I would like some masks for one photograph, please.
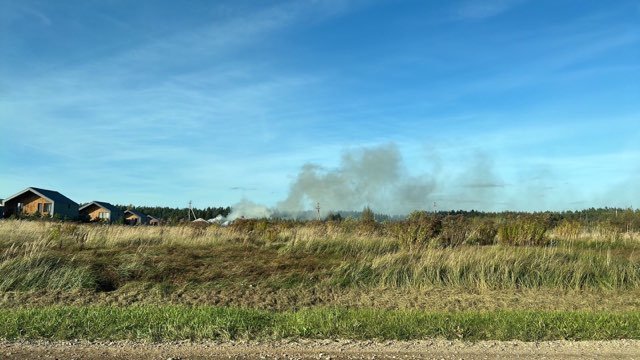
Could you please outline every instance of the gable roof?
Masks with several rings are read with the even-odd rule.
[[[145,217],[148,216],[140,212],[133,210],[129,209],[125,211],[125,214],[128,213],[135,215],[141,219],[147,218]]]
[[[153,216],[149,215],[147,215],[148,218],[152,220],[159,220],[159,219]]]
[[[32,192],[44,198],[45,198],[54,203],[65,203],[72,204],[77,206],[78,204],[72,200],[67,197],[56,191],[38,188],[30,187],[26,189],[5,199],[4,203],[28,192]]]
[[[115,213],[121,212],[121,210],[111,204],[106,202],[96,201],[92,201],[82,206],[79,210],[82,210],[92,205],[95,205],[110,211],[110,212]]]

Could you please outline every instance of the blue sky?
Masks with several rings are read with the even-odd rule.
[[[188,1],[58,1],[0,0],[0,134],[2,138],[0,198],[32,185],[57,190],[79,202],[101,200],[123,204],[183,206],[192,199],[196,206],[231,205],[244,197],[272,206],[285,198],[303,164],[314,163],[331,171],[340,166],[341,153],[391,145],[398,149],[408,176],[433,178],[436,184],[426,207],[436,200],[440,207],[491,210],[575,209],[593,206],[640,206],[640,2],[499,0],[475,1]]]

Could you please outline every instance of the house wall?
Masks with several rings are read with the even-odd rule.
[[[18,203],[22,203],[22,214],[26,215],[30,215],[34,214],[38,212],[38,204],[52,203],[51,202],[35,194],[29,192],[18,197],[5,202],[5,209],[4,213],[5,217],[8,217],[15,214],[17,209]],[[49,213],[43,213],[46,215],[52,215]],[[53,212],[53,203],[51,209]]]
[[[31,215],[38,212],[38,204],[42,204],[51,203],[51,211],[43,214],[48,216],[56,215],[61,218],[72,219],[76,219],[78,216],[78,205],[72,202],[52,202],[30,191],[4,202],[5,209],[4,214],[6,218],[16,213],[18,203],[22,203],[22,214],[27,215]]]
[[[117,222],[121,221],[124,216],[124,212],[120,210],[117,209],[112,211],[111,210],[110,217],[111,222]]]
[[[88,214],[87,214],[91,220],[95,220],[100,219],[100,213],[105,212],[109,213],[109,217],[105,220],[109,221],[111,220],[110,215],[110,211],[101,207],[93,205],[84,211],[89,210]]]
[[[79,205],[72,203],[68,203],[56,202],[53,207],[53,211],[54,215],[60,216],[62,218],[73,219],[77,219],[79,215]]]
[[[95,204],[92,204],[87,207],[81,210],[80,213],[83,216],[87,216],[90,220],[94,221],[101,218],[99,216],[101,212],[105,212],[109,213],[108,221],[114,223],[112,222],[117,222],[121,220],[124,216],[123,212],[116,209],[114,210],[110,210],[102,207]]]
[[[50,201],[32,193],[28,193],[20,197],[16,203],[20,202],[24,204],[22,208],[23,214],[29,215],[34,214],[38,212],[38,204],[42,204],[51,203]],[[52,215],[47,212],[43,212],[43,215]],[[53,212],[53,205],[52,210]],[[43,207],[44,210],[44,204]]]
[[[125,221],[127,224],[134,225],[138,225],[147,224],[148,222],[146,216],[142,218],[134,214],[125,214]]]
[[[140,219],[137,215],[133,214],[126,214],[125,217],[125,219],[128,224],[135,225],[140,224]]]

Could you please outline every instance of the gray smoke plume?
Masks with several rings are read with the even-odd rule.
[[[273,211],[267,207],[253,202],[247,199],[243,199],[236,204],[232,206],[232,212],[227,216],[225,220],[232,221],[239,218],[268,218],[272,216]]]
[[[277,210],[286,213],[297,213],[311,209],[319,202],[323,216],[330,211],[349,210],[360,210],[367,205],[377,212],[391,214],[405,214],[413,210],[428,208],[429,198],[435,187],[435,180],[430,176],[413,177],[409,175],[400,153],[395,145],[389,144],[376,147],[344,152],[339,167],[335,169],[327,169],[314,164],[305,164],[291,187],[287,198],[278,204]]]

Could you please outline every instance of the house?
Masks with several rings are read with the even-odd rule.
[[[80,207],[79,210],[80,216],[87,217],[90,221],[115,222],[120,221],[124,216],[124,212],[113,205],[109,203],[105,202],[97,201],[93,201]]]
[[[148,224],[153,226],[157,226],[160,225],[161,221],[157,218],[154,217],[150,215],[147,215],[148,219]]]
[[[149,219],[148,216],[137,211],[129,209],[124,212],[125,223],[129,225],[141,225],[148,224]]]
[[[4,212],[4,216],[9,217],[13,215],[34,215],[38,214],[51,217],[55,216],[64,219],[77,219],[79,214],[78,211],[79,207],[77,203],[56,191],[32,187],[30,187],[20,192],[3,200]]]

